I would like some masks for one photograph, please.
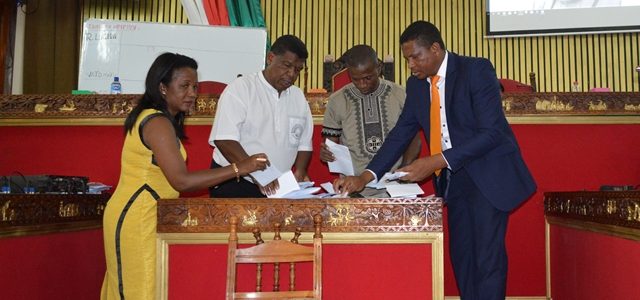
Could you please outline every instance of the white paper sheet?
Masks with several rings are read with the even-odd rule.
[[[328,162],[329,171],[333,173],[340,173],[349,176],[353,176],[354,174],[353,166],[349,150],[346,146],[338,144],[334,142],[329,139],[325,139],[325,143],[329,149],[333,154],[336,159],[332,162]]]
[[[319,196],[313,195],[316,193],[320,191],[322,189],[319,187],[308,187],[306,188],[290,192],[282,196],[282,198],[293,199],[317,198]]]
[[[310,181],[304,181],[302,182],[298,182],[299,185],[301,189],[305,189],[311,187],[313,187],[315,183],[316,182]]]
[[[270,183],[274,180],[279,178],[282,174],[282,172],[278,170],[275,166],[271,165],[266,168],[266,169],[250,173],[251,175],[260,185],[265,186]]]
[[[398,179],[408,174],[408,172],[396,172],[392,173],[386,172],[383,176],[378,182],[373,181],[373,180],[366,185],[367,187],[379,189],[383,189],[385,188],[387,184],[397,182]]]
[[[415,197],[416,195],[420,195],[424,193],[424,192],[417,183],[409,183],[407,184],[388,184],[386,187],[387,191],[391,197]]]
[[[326,182],[319,185],[328,193],[331,194],[335,194],[335,189],[334,191],[333,184],[330,182]]]
[[[291,169],[283,174],[278,178],[279,187],[275,194],[267,197],[270,198],[283,198],[285,194],[295,191],[300,190],[300,187]]]

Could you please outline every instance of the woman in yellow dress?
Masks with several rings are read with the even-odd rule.
[[[155,298],[155,277],[156,255],[155,243],[157,219],[156,203],[163,198],[177,198],[181,192],[203,189],[266,167],[268,163],[265,153],[255,154],[237,164],[222,168],[188,172],[186,165],[186,152],[180,140],[186,139],[183,128],[185,113],[193,106],[197,96],[197,63],[191,58],[179,54],[165,53],[157,57],[148,71],[145,83],[145,93],[125,121],[125,139],[121,159],[121,175],[116,189],[106,206],[103,222],[104,239],[107,270],[102,286],[101,299],[121,299],[142,300]]]

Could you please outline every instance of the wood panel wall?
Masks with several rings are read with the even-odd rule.
[[[570,92],[574,81],[578,82],[581,92],[596,87],[608,87],[617,92],[640,91],[639,79],[635,67],[639,65],[639,33],[587,34],[583,35],[505,38],[484,39],[486,20],[484,11],[487,0],[260,0],[271,40],[275,40],[278,36],[290,33],[298,36],[306,43],[310,53],[308,61],[308,88],[322,88],[322,63],[326,54],[338,57],[351,46],[358,44],[371,44],[378,52],[380,57],[391,56],[396,60],[396,81],[403,84],[409,73],[399,47],[399,36],[406,26],[416,20],[428,20],[440,28],[447,48],[459,54],[486,57],[494,63],[498,76],[529,83],[529,72],[536,73],[538,90],[544,92]],[[174,23],[189,23],[178,0],[84,0],[83,17]]]
[[[80,37],[82,19],[78,17],[82,0],[67,0],[65,1],[28,1],[26,5],[20,8],[24,12],[25,16],[24,75],[23,93],[28,94],[51,94],[62,93],[67,94],[77,87]]]
[[[11,32],[12,24],[15,24],[16,5],[8,1],[0,3],[0,59],[0,66],[2,66],[2,71],[0,71],[0,93],[9,94],[11,85],[8,81],[12,78],[9,73],[13,70],[12,64],[13,60],[13,49],[10,48],[13,44]]]
[[[116,20],[121,20],[141,22],[180,23],[188,24],[188,19],[184,11],[180,0],[83,0],[84,2],[82,14],[84,19],[92,18]]]

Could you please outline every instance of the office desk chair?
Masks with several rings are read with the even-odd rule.
[[[277,222],[274,226],[274,241],[263,242],[259,228],[252,230],[256,240],[256,245],[248,248],[237,249],[238,241],[237,231],[238,219],[234,216],[230,218],[230,231],[228,248],[227,284],[226,299],[322,299],[322,238],[321,229],[322,219],[321,215],[314,215],[314,226],[313,247],[298,245],[298,238],[301,234],[301,229],[298,227],[291,241],[282,240],[280,236],[281,225]],[[255,264],[257,269],[256,274],[256,292],[236,292],[237,268],[238,264]],[[313,262],[313,290],[295,290],[296,277],[295,272],[295,262]],[[264,264],[273,264],[274,268],[273,285],[273,291],[263,291],[262,284],[262,268]],[[289,290],[280,292],[279,269],[282,264],[289,265]]]

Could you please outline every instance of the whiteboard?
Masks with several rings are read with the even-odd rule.
[[[94,91],[101,94],[108,94],[114,76],[118,76],[122,85],[122,94],[144,94],[144,82],[148,69],[159,54],[166,52],[178,53],[194,58],[198,63],[198,81],[216,81],[229,83],[239,75],[257,72],[264,68],[266,49],[266,28],[251,28],[203,25],[183,25],[91,19],[84,22],[79,71],[78,89]]]

